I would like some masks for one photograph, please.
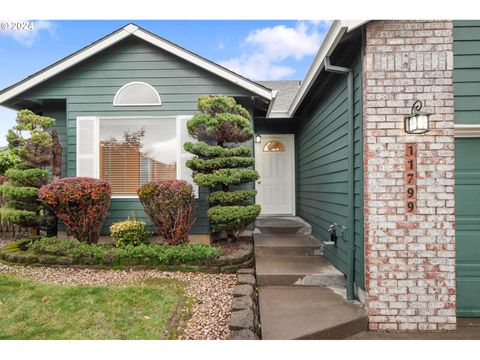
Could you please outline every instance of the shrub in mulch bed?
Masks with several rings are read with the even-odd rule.
[[[57,216],[65,225],[69,233],[79,240],[90,244],[98,241],[103,222],[107,216],[110,202],[111,188],[108,182],[102,180],[84,177],[67,177],[41,187],[38,194],[40,200],[45,206],[54,211]]]
[[[143,244],[148,244],[150,238],[152,234],[147,230],[145,222],[135,219],[129,219],[124,221],[114,223],[110,227],[110,234],[117,247],[125,246],[130,244],[136,246]]]
[[[192,225],[195,220],[195,201],[193,188],[189,183],[183,180],[166,180],[149,182],[138,189],[137,193],[147,215],[161,237],[171,244],[175,244],[188,243],[188,236]]]
[[[160,244],[143,244],[138,246],[128,245],[121,247],[106,245],[87,244],[74,240],[63,240],[56,238],[37,238],[23,239],[9,244],[0,250],[0,259],[10,263],[38,265],[45,265],[101,267],[132,268],[153,268],[168,271],[200,271],[212,273],[229,273],[236,272],[239,268],[251,266],[253,259],[253,250],[251,246],[242,249],[236,254],[221,256],[221,249],[201,244],[182,244],[178,245]]]
[[[183,244],[174,246],[166,244],[142,244],[135,246],[130,244],[119,247],[114,247],[106,245],[99,245],[82,243],[75,240],[63,240],[54,237],[50,238],[42,238],[36,241],[31,242],[28,246],[28,250],[38,254],[70,257],[72,258],[89,257],[101,262],[108,258],[117,258],[121,261],[125,259],[148,259],[164,265],[195,263],[204,260],[211,260],[220,256],[221,251],[217,248],[212,247],[200,244]]]

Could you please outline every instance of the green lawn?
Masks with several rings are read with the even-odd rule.
[[[188,303],[180,283],[172,280],[152,279],[146,283],[121,286],[67,286],[42,284],[8,275],[0,275],[0,339],[163,339],[176,337],[176,325],[188,312]]]

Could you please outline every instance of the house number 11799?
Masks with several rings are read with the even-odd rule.
[[[417,154],[416,144],[408,143],[405,150],[405,186],[406,208],[406,214],[416,214],[416,195],[417,191],[416,184],[416,176],[417,172],[416,159],[416,152]]]

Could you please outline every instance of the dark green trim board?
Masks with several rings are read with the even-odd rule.
[[[197,99],[203,95],[227,95],[235,97],[253,114],[253,93],[161,49],[134,37],[130,37],[123,40],[56,76],[23,93],[17,98],[11,99],[11,104],[36,104],[36,109],[47,115],[57,118],[56,128],[59,133],[64,152],[64,176],[76,176],[76,119],[80,116],[163,116],[192,115],[197,113]],[[116,93],[124,84],[135,81],[143,81],[154,87],[161,97],[162,106],[113,106],[113,100]],[[112,198],[108,217],[104,224],[102,232],[106,233],[112,222],[123,220],[134,215],[146,221],[146,216],[138,199]],[[196,221],[192,229],[192,234],[210,234],[210,227],[207,215],[207,192],[201,188],[197,204]]]
[[[303,108],[295,133],[296,150],[297,214],[311,224],[314,236],[323,241],[330,239],[328,229],[332,223],[337,223],[338,245],[328,245],[326,249],[326,257],[344,273],[348,274],[351,252],[350,243],[355,246],[354,276],[355,282],[360,288],[364,289],[363,208],[363,179],[362,86],[361,82],[362,66],[360,47],[356,46],[351,54],[345,56],[343,61],[331,58],[335,65],[353,68],[353,127],[349,113],[348,76],[340,74],[330,74],[313,86],[319,87],[311,89],[312,98],[307,100],[310,106]],[[349,152],[353,148],[353,159]],[[342,234],[342,227],[346,228]]]
[[[355,273],[354,269],[355,259],[355,242],[352,238],[354,239],[355,223],[355,205],[353,200],[354,198],[354,125],[354,91],[353,68],[341,67],[330,64],[330,57],[327,56],[324,61],[324,67],[325,71],[347,76],[347,92],[348,114],[348,122],[350,126],[348,130],[348,167],[347,171],[348,185],[348,197],[352,199],[348,205],[348,227],[342,231],[348,232],[349,243],[348,250],[348,258],[347,262],[348,266],[347,275],[347,299],[351,300],[354,299],[354,279]]]

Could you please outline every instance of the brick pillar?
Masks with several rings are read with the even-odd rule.
[[[366,24],[363,66],[364,87],[363,96],[364,111],[365,281],[370,330],[405,331],[456,330],[455,240],[454,189],[454,128],[453,79],[453,52],[452,21],[376,21]],[[404,176],[406,143],[417,143],[417,210],[415,215],[406,215],[406,193]],[[424,101],[424,110],[431,113],[431,131],[421,135],[407,135],[404,130],[404,116],[410,113],[412,104],[416,99]]]

